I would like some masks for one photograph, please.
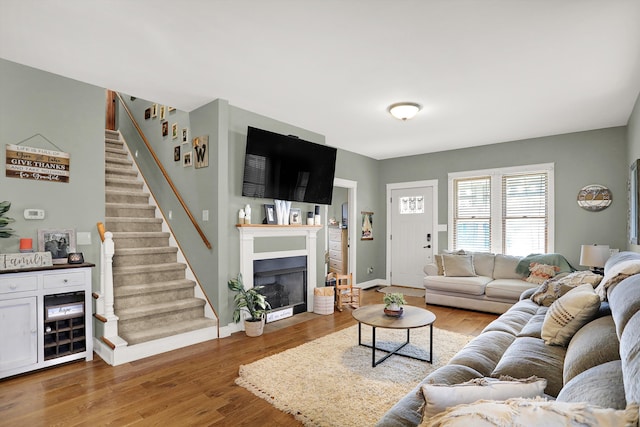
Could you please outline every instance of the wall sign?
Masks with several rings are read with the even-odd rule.
[[[34,180],[39,180],[68,183],[70,176],[70,154],[64,152],[16,145],[6,144],[6,177]]]

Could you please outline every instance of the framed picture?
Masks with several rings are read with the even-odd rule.
[[[152,104],[151,109],[151,116],[152,118],[156,118],[158,113],[158,105],[156,104]]]
[[[271,204],[264,204],[264,208],[266,221],[267,224],[277,224],[277,220],[276,216],[275,205]]]
[[[632,244],[637,245],[639,241],[640,221],[640,160],[636,160],[630,165],[630,170],[628,186],[629,202],[628,222],[629,238],[629,242]]]
[[[203,135],[205,136],[200,136],[193,139],[193,149],[195,156],[195,168],[197,169],[201,168],[208,167],[208,160],[209,156],[208,149],[208,135]]]
[[[176,162],[181,160],[181,147],[182,146],[178,145],[174,147],[174,161],[176,161]]]
[[[162,136],[164,137],[168,135],[168,123],[167,121],[163,121],[162,124]]]
[[[361,211],[362,217],[361,240],[373,240],[373,212]]]
[[[188,128],[182,128],[182,142],[188,142]]]
[[[166,118],[166,108],[163,104],[161,107],[160,105],[160,119],[163,120]]]
[[[178,136],[178,123],[173,123],[172,126],[172,139],[176,139]]]
[[[192,155],[192,151],[187,151],[189,152],[184,152],[183,157],[183,167],[188,167],[192,166],[193,162]]]
[[[66,264],[67,262],[68,254],[76,252],[76,239],[75,230],[71,229],[38,229],[38,250],[41,252],[50,252],[52,256],[53,264]]]
[[[151,118],[151,107],[150,107],[146,109],[144,114],[145,120],[147,120]]]
[[[290,224],[293,225],[298,225],[302,224],[301,213],[301,209],[297,208],[291,208],[290,211]]]
[[[176,108],[174,107],[169,106],[168,108],[168,112],[172,112],[176,110]]]

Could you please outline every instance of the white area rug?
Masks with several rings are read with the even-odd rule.
[[[401,293],[406,296],[419,297],[425,297],[425,291],[426,290],[422,289],[397,286],[390,285],[392,286],[384,286],[378,289],[378,292],[387,293]]]
[[[432,364],[394,355],[375,368],[371,367],[371,349],[357,345],[358,334],[356,325],[241,367],[236,383],[271,403],[280,410],[292,414],[306,426],[373,426],[383,414],[431,372],[449,361],[472,337],[434,328],[434,363]],[[423,357],[428,357],[429,343],[429,327],[411,330],[411,344],[402,350],[407,353],[417,353]],[[402,342],[406,336],[406,331],[377,328],[376,333],[378,344],[393,341]],[[371,343],[371,328],[363,324],[363,342]],[[376,357],[380,358],[387,353],[377,352]]]

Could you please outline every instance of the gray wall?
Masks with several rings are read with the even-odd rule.
[[[104,166],[105,90],[73,80],[0,59],[0,139],[3,143],[0,152],[0,163],[4,165],[6,160],[6,144],[16,144],[36,134],[41,134],[56,145],[61,150],[70,154],[70,183],[62,183],[6,178],[4,167],[0,176],[0,199],[13,202],[8,215],[16,220],[11,226],[16,232],[13,238],[0,239],[0,252],[13,253],[19,251],[19,238],[32,238],[37,250],[37,229],[74,229],[78,232],[91,232],[92,245],[77,246],[76,250],[83,252],[85,260],[98,265],[93,270],[93,286],[96,290],[99,285],[99,261],[100,247],[96,224],[104,221]],[[24,208],[36,208],[45,210],[45,220],[25,220],[23,214]],[[40,137],[25,142],[20,145],[59,151]]]
[[[578,267],[580,245],[591,243],[608,244],[613,248],[626,249],[625,227],[627,211],[626,190],[627,174],[626,127],[613,128],[545,137],[423,155],[392,159],[382,161],[380,183],[392,183],[432,179],[438,179],[438,220],[440,224],[447,224],[447,174],[451,172],[553,162],[555,167],[555,252],[563,254],[574,266]],[[613,192],[613,202],[610,207],[600,212],[589,212],[580,208],[576,202],[577,193],[583,186],[596,183],[607,186]],[[440,250],[447,247],[447,232],[440,232],[439,237]]]

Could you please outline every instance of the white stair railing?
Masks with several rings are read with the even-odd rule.
[[[99,298],[96,303],[96,314],[101,317],[104,324],[103,336],[112,342],[118,340],[118,322],[119,318],[114,314],[114,296],[113,273],[113,258],[115,251],[115,246],[112,232],[104,231],[104,226],[98,223],[98,228],[100,232],[102,244],[101,247],[101,274]]]

